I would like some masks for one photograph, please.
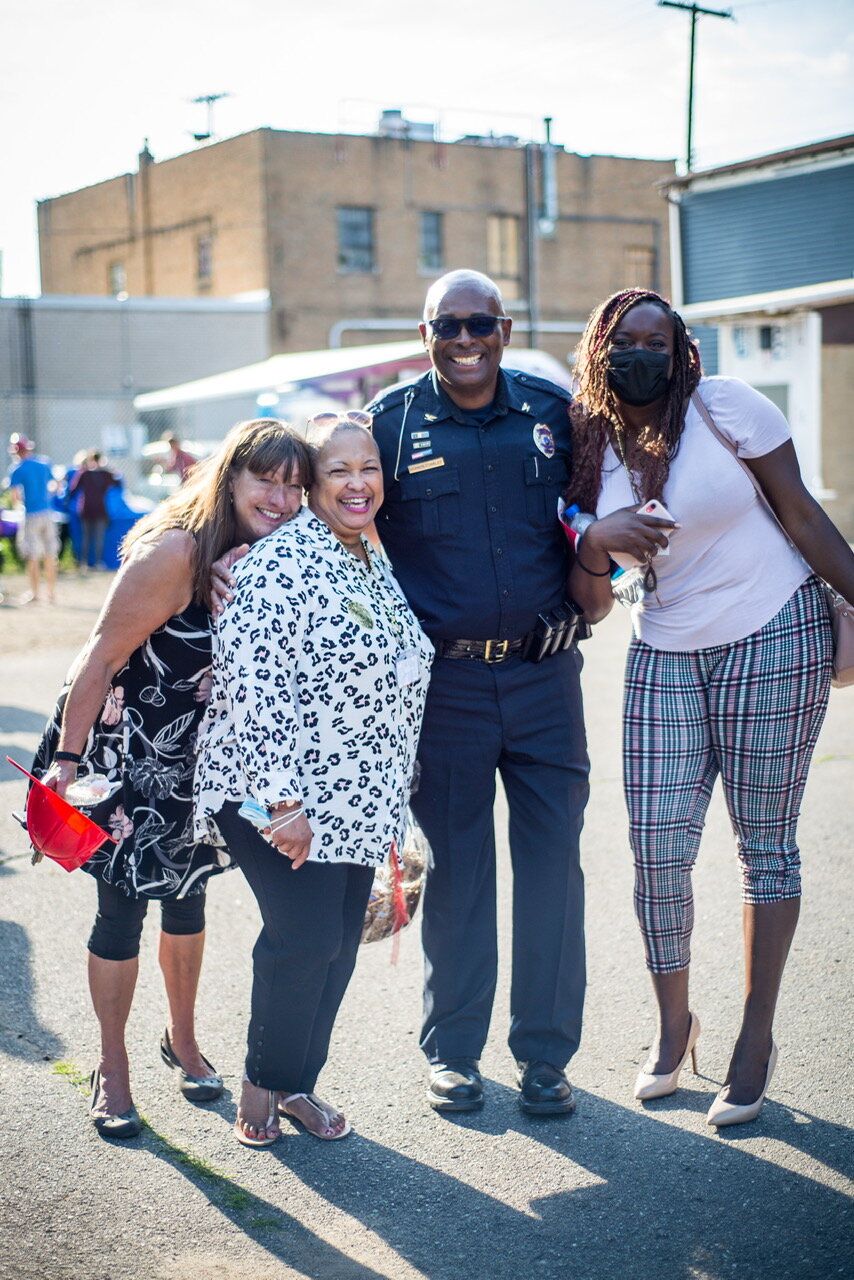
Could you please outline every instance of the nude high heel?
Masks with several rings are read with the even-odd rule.
[[[644,1101],[669,1095],[676,1091],[681,1072],[689,1056],[691,1057],[693,1072],[697,1074],[696,1042],[700,1033],[700,1023],[695,1014],[691,1013],[688,1037],[685,1052],[674,1070],[666,1074],[654,1074],[641,1072],[636,1079],[634,1093],[636,1099]]]
[[[707,1123],[719,1127],[749,1122],[757,1118],[761,1109],[777,1063],[778,1055],[777,1045],[773,1041],[768,1061],[764,1086],[760,1095],[752,1104],[732,1104],[723,1100],[721,1096],[726,1086],[720,1091],[707,1114]]]

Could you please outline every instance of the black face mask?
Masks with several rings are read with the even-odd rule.
[[[609,356],[608,385],[621,401],[633,407],[642,407],[650,404],[665,393],[670,383],[669,368],[671,358],[669,354],[638,349],[611,352]]]

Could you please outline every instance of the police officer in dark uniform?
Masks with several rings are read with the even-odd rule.
[[[419,748],[421,777],[411,804],[434,852],[424,896],[425,1001],[421,1045],[431,1065],[428,1098],[437,1111],[472,1111],[484,1103],[479,1060],[488,1032],[497,972],[495,836],[493,816],[496,770],[506,791],[514,882],[510,1048],[517,1062],[521,1107],[531,1113],[569,1113],[575,1104],[564,1068],[579,1044],[585,981],[582,878],[578,842],[588,790],[588,766],[579,681],[581,659],[572,636],[572,611],[566,607],[567,545],[557,520],[557,500],[568,480],[571,452],[567,393],[548,381],[498,367],[511,328],[496,284],[478,272],[456,271],[438,280],[428,293],[421,333],[434,368],[413,384],[383,393],[370,407],[383,466],[385,493],[377,528],[407,598],[437,649]]]

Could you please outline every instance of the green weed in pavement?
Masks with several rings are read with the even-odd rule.
[[[269,1206],[235,1183],[225,1174],[207,1161],[177,1146],[152,1126],[140,1112],[153,1153],[188,1174],[213,1202],[227,1212],[247,1230],[281,1229],[281,1221],[268,1213],[258,1214],[259,1207],[268,1210]],[[82,1091],[88,1091],[90,1077],[82,1073],[72,1061],[58,1061],[53,1064],[52,1072]]]

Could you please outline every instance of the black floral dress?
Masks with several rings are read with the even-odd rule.
[[[84,864],[83,869],[131,896],[160,899],[183,897],[202,891],[208,876],[229,866],[227,854],[192,836],[192,792],[197,730],[211,691],[211,637],[209,612],[194,603],[155,631],[113,678],[103,709],[88,738],[78,776],[90,772],[104,775],[117,785],[111,796],[84,811],[119,841],[108,841]],[[64,687],[36,754],[33,771],[39,777],[49,768],[57,743],[68,686]]]

